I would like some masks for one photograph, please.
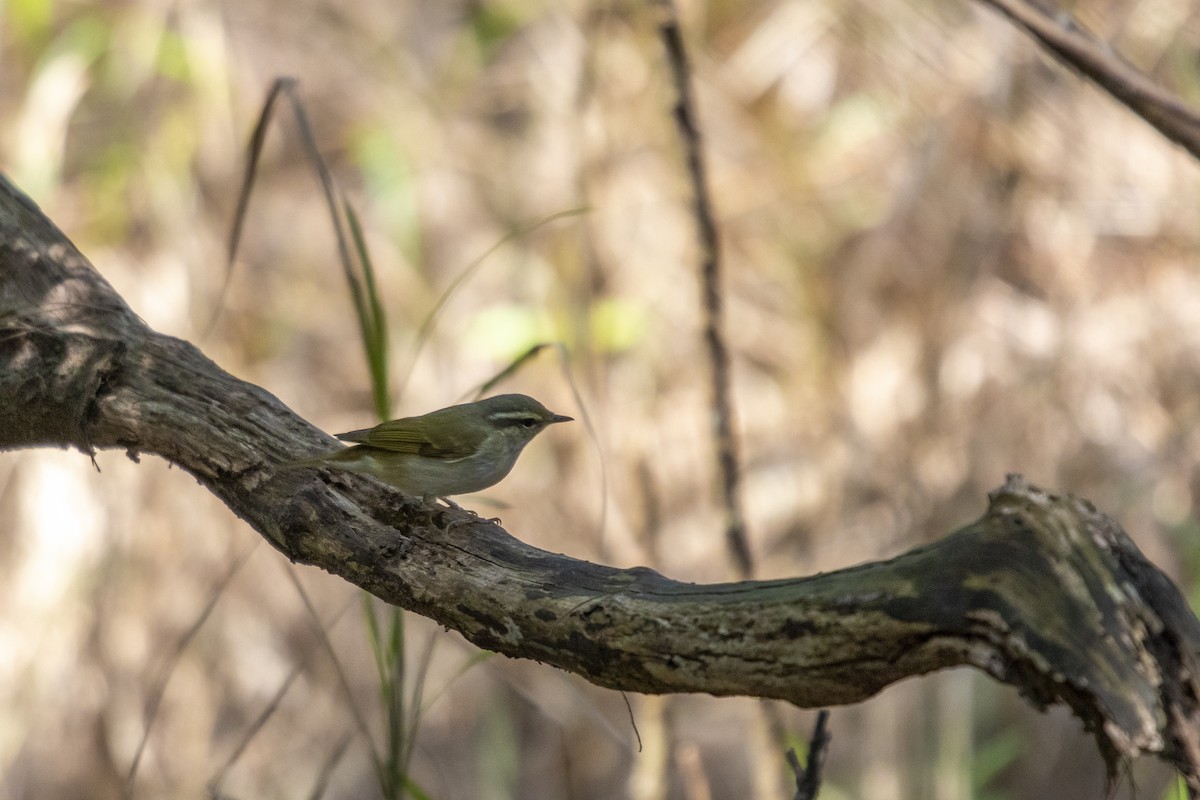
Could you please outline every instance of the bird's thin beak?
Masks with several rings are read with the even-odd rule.
[[[550,420],[550,424],[567,422],[574,421],[574,418],[567,416],[562,415],[554,414]]]

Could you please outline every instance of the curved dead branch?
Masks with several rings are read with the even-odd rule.
[[[1084,501],[1039,490],[1014,477],[993,494],[982,518],[941,540],[888,561],[805,578],[706,585],[676,582],[648,569],[616,569],[538,550],[466,513],[424,505],[372,481],[345,473],[276,469],[277,463],[328,447],[332,441],[267,392],[230,376],[187,343],[148,328],[33,204],[0,178],[0,448],[42,447],[113,448],[158,455],[185,469],[289,558],[332,572],[386,600],[454,628],[480,647],[557,666],[603,686],[647,693],[688,692],[780,698],[807,708],[858,702],[901,678],[968,664],[1016,687],[1034,704],[1066,703],[1094,735],[1111,768],[1120,758],[1152,753],[1181,769],[1193,786],[1200,785],[1198,678],[1200,674],[1200,625],[1174,586],[1144,557],[1116,524]]]

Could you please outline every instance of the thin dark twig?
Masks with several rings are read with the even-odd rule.
[[[627,693],[622,691],[621,696],[625,703],[631,726],[637,741],[637,752],[640,753],[643,751],[643,743],[637,726],[635,717]]]
[[[999,11],[1035,38],[1046,50],[1102,88],[1169,139],[1184,148],[1195,157],[1200,157],[1200,113],[1174,94],[1159,86],[1145,74],[1121,58],[1109,45],[1081,27],[1065,12],[1049,9],[1029,0],[978,0]]]
[[[674,117],[684,149],[688,174],[692,183],[693,205],[702,256],[701,275],[705,341],[711,365],[714,435],[725,513],[725,535],[730,552],[743,577],[750,577],[753,571],[753,561],[747,538],[740,494],[740,474],[736,440],[734,435],[729,353],[722,332],[721,265],[719,238],[708,187],[701,138],[690,85],[690,68],[675,8],[671,0],[659,0],[662,17],[660,28],[677,95]]]
[[[828,710],[822,709],[818,713],[810,743],[807,764],[802,767],[793,748],[787,751],[786,758],[794,773],[796,782],[796,792],[793,800],[815,800],[820,788],[822,770],[830,737],[827,730]]]

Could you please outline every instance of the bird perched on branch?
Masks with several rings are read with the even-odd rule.
[[[310,458],[284,463],[285,467],[329,467],[370,475],[397,488],[403,494],[429,499],[476,492],[494,485],[508,475],[524,447],[539,433],[551,424],[572,421],[571,417],[555,414],[533,398],[519,394],[505,394],[470,403],[451,406],[419,416],[388,421],[371,428],[338,434],[336,438],[355,444],[350,447]]]

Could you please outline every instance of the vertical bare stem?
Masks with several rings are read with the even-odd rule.
[[[674,115],[684,149],[687,169],[693,188],[693,210],[696,220],[702,259],[701,276],[704,317],[704,336],[711,364],[714,438],[725,512],[725,534],[730,553],[743,577],[750,577],[753,571],[753,561],[747,539],[740,497],[740,476],[736,442],[733,430],[733,414],[730,384],[730,359],[722,332],[721,267],[719,240],[707,183],[706,170],[690,84],[690,68],[679,25],[677,12],[671,0],[657,0],[661,16],[660,29],[677,94]]]
[[[786,753],[786,757],[795,775],[796,789],[794,800],[815,800],[819,792],[822,778],[822,771],[830,738],[827,727],[829,713],[828,709],[822,709],[818,713],[810,743],[807,764],[801,767],[794,749],[789,749]]]

